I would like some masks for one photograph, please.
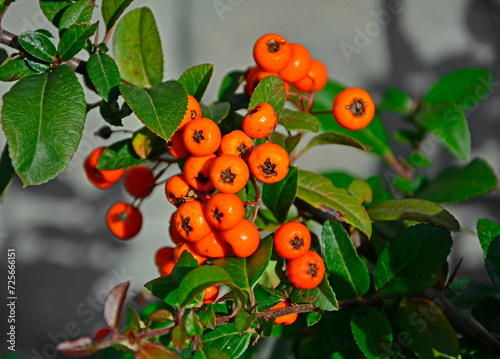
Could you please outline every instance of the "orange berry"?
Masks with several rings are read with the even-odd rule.
[[[214,160],[209,173],[210,180],[215,188],[221,192],[226,193],[235,193],[244,188],[248,181],[249,177],[249,170],[247,164],[240,157],[232,155],[223,155]]]
[[[227,244],[232,254],[238,257],[243,258],[251,256],[258,248],[260,241],[260,236],[257,227],[247,219],[243,219],[236,227],[226,231],[221,231],[221,237]]]
[[[176,245],[176,246],[174,250],[174,257],[176,261],[179,260],[179,259],[181,255],[185,250],[192,254],[195,259],[198,263],[200,265],[204,264],[207,260],[207,257],[204,256],[198,253],[196,249],[193,244],[194,243],[186,242],[181,242]]]
[[[325,265],[321,257],[316,253],[310,250],[304,255],[296,259],[290,260],[287,263],[286,273],[289,280],[296,287],[302,289],[312,289],[319,285],[323,279],[325,272]]]
[[[279,227],[274,236],[274,247],[277,253],[282,257],[286,259],[295,259],[300,257],[309,251],[311,240],[311,236],[309,231],[306,226],[298,222],[288,222]]]
[[[277,72],[285,68],[292,56],[292,49],[290,44],[283,36],[276,34],[266,34],[257,40],[253,49],[253,54],[256,64],[265,71],[273,72]]]
[[[298,313],[292,313],[283,316],[277,317],[274,322],[275,325],[279,325],[281,324],[288,325],[293,324],[296,320],[298,316]],[[285,301],[281,301],[269,310],[266,310],[266,312],[285,308],[290,307],[289,303]]]
[[[111,206],[106,215],[106,222],[109,229],[116,237],[126,240],[136,236],[139,232],[142,226],[143,220],[142,215],[138,208],[124,202],[117,202]]]
[[[173,258],[169,260],[164,263],[163,264],[163,265],[159,267],[161,277],[162,276],[170,275],[177,261],[172,257]]]
[[[249,156],[248,165],[251,173],[260,181],[266,183],[275,183],[280,181],[288,175],[289,165],[289,158],[288,154],[284,148],[274,143],[264,143],[257,146]]]
[[[203,303],[205,304],[209,304],[214,302],[217,298],[219,294],[219,287],[217,286],[213,286],[206,288],[204,292],[204,296]]]
[[[282,69],[279,73],[283,80],[291,83],[295,83],[305,77],[308,73],[311,67],[312,59],[310,54],[308,50],[303,46],[295,43],[291,44],[292,50],[292,58],[284,69]]]
[[[199,254],[212,258],[218,258],[225,257],[229,253],[229,249],[224,241],[220,237],[220,231],[214,230],[207,236],[201,240],[194,243],[194,246]]]
[[[194,200],[194,192],[186,181],[183,174],[177,174],[168,179],[165,185],[165,194],[168,200],[172,204],[177,207],[186,202]]]
[[[218,154],[222,155],[226,154],[235,155],[241,158],[246,161],[248,158],[254,147],[253,139],[244,132],[240,130],[234,130],[227,134],[222,137],[220,146],[218,150]]]
[[[172,213],[172,214],[169,221],[169,233],[171,241],[175,244],[177,244],[184,241],[184,239],[180,234],[178,230],[175,222],[176,216],[176,211]]]
[[[179,234],[186,240],[190,242],[195,242],[200,240],[207,236],[213,229],[207,220],[205,213],[205,205],[197,201],[190,202],[187,202],[181,205],[177,211],[175,221]]]
[[[181,159],[179,158],[184,158],[190,155],[190,153],[185,146],[183,140],[183,131],[181,130],[177,130],[174,134],[166,143],[166,147],[169,154],[176,158]]]
[[[99,188],[104,189],[111,187],[115,183],[121,178],[124,172],[124,169],[113,170],[105,171],[96,169],[97,163],[100,156],[107,147],[99,147],[92,151],[92,152],[86,159],[84,163],[84,168],[87,176],[90,182],[95,186]]]
[[[210,155],[202,157],[192,156],[188,157],[183,167],[184,177],[187,183],[193,188],[199,191],[210,191],[215,188],[210,179],[209,175],[210,169],[217,156],[211,153]]]
[[[266,103],[261,103],[251,108],[246,116],[242,119],[242,125],[243,129],[247,135],[253,138],[258,139],[266,137],[273,132],[277,125],[277,116],[273,108],[270,104]]]
[[[183,138],[184,144],[188,151],[195,156],[206,156],[212,154],[217,151],[221,141],[221,133],[217,124],[212,120],[205,118],[200,118],[189,122],[185,127],[183,133]]]
[[[212,226],[219,230],[228,230],[233,228],[240,223],[244,216],[245,211],[243,203],[239,197],[235,194],[217,193],[212,197],[211,197],[206,206],[206,215],[207,219]]]
[[[246,82],[244,88],[244,92],[250,96],[251,96],[255,88],[254,84],[256,76],[261,70],[257,65],[254,66],[248,69],[245,75],[245,80]]]
[[[334,118],[340,125],[349,130],[358,130],[367,126],[373,119],[375,112],[375,105],[370,95],[365,90],[358,88],[349,88],[340,92],[336,97],[334,101],[332,110]]]
[[[159,248],[155,254],[155,262],[156,266],[160,267],[168,261],[174,258],[173,256],[173,252],[174,248],[169,246]]]
[[[188,108],[184,117],[182,120],[181,124],[179,125],[178,130],[182,130],[185,126],[186,124],[192,120],[201,118],[202,111],[200,106],[198,102],[193,96],[187,94],[188,98]]]
[[[124,182],[125,189],[133,196],[136,197],[144,198],[150,195],[154,187],[155,181],[155,177],[152,170],[147,166],[141,165],[129,168],[125,171]]]
[[[312,60],[311,67],[308,73],[305,77],[298,81],[292,84],[294,87],[300,91],[305,92],[311,92],[314,86],[314,91],[318,92],[323,89],[327,82],[328,77],[326,68],[324,64],[320,61],[316,60]]]

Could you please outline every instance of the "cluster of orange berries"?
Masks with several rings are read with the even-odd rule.
[[[323,89],[327,82],[327,70],[324,64],[320,61],[313,59],[307,49],[302,45],[295,43],[289,43],[283,36],[276,34],[266,34],[257,40],[254,46],[253,51],[254,59],[257,65],[250,68],[246,75],[246,84],[244,90],[247,94],[251,95],[259,81],[267,76],[274,75],[278,75],[284,81],[287,93],[291,84],[298,90],[307,93]]]

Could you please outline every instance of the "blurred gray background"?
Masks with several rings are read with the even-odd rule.
[[[155,15],[161,35],[165,60],[165,79],[176,79],[186,69],[202,62],[215,64],[214,76],[204,100],[207,104],[215,99],[222,76],[231,70],[244,69],[253,64],[252,47],[256,39],[265,33],[276,32],[295,42],[305,45],[313,56],[326,64],[330,77],[350,86],[364,87],[379,101],[383,88],[389,85],[399,87],[416,97],[422,96],[437,78],[450,71],[467,66],[483,66],[492,69],[499,79],[500,31],[500,2],[491,0],[440,0],[401,1],[397,15],[386,11],[396,2],[377,0],[272,1],[254,0],[213,0],[203,1],[169,0],[157,1],[135,0],[131,8],[149,6]],[[104,123],[95,109],[89,113],[81,144],[67,170],[56,179],[42,186],[23,188],[19,179],[13,182],[0,209],[0,247],[2,284],[6,275],[5,263],[7,248],[15,248],[17,253],[17,353],[28,358],[55,358],[54,344],[77,335],[91,335],[102,326],[102,304],[107,291],[120,282],[130,279],[133,293],[138,293],[145,282],[158,275],[153,261],[154,251],[170,242],[167,235],[168,220],[173,210],[160,187],[143,203],[144,225],[140,234],[131,241],[121,243],[108,232],[104,220],[106,209],[117,200],[131,200],[120,183],[105,192],[88,183],[82,168],[83,161],[93,148],[108,143],[92,135]],[[484,156],[500,175],[498,109],[500,105],[500,95],[497,82],[490,96],[468,115],[472,135],[473,157]],[[312,170],[342,170],[364,177],[380,172],[380,163],[377,157],[354,150],[333,146],[327,150],[313,149],[297,162],[298,166]],[[456,236],[451,266],[464,256],[460,278],[470,277],[488,284],[479,243],[474,235],[461,233]],[[45,19],[35,0],[22,0],[12,5],[3,21],[4,28],[15,33],[47,27],[55,34],[55,28]],[[499,194],[491,194],[483,198],[454,206],[447,206],[465,227],[474,228],[478,218],[498,219]],[[427,152],[440,168],[457,162],[439,145],[432,141]],[[382,117],[389,130],[406,126],[395,116]],[[5,308],[2,304],[0,311],[0,331],[4,348]],[[341,49],[346,44],[357,46],[357,51],[348,57]],[[124,123],[129,128],[139,128],[138,120],[131,115]],[[12,84],[1,83],[0,93],[5,93]],[[98,100],[95,94],[87,92],[87,102]],[[364,42],[360,42],[359,31],[368,34]],[[98,21],[101,12],[98,6],[93,17]],[[0,132],[0,147],[4,146],[5,138]],[[116,134],[109,142],[120,139]],[[6,296],[2,285],[2,299]],[[394,144],[395,151],[402,148]]]

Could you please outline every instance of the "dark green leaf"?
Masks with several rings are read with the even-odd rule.
[[[484,254],[486,267],[492,281],[497,290],[500,291],[500,225],[497,223],[487,219],[480,219],[477,224],[477,230],[480,243]]]
[[[131,3],[134,0],[103,0],[101,10],[103,19],[106,26],[106,32],[109,32],[120,16],[124,11]]]
[[[99,110],[100,114],[106,122],[107,122],[111,125],[116,126],[123,126],[122,118],[126,117],[132,113],[131,109],[129,107],[125,102],[122,106],[121,109],[117,100],[113,99],[111,102],[101,101],[100,103]]]
[[[439,175],[427,185],[417,192],[417,197],[435,202],[448,203],[460,202],[478,197],[498,188],[498,180],[492,168],[485,160],[477,158],[467,165],[463,167],[452,167],[443,172]]]
[[[469,279],[456,279],[451,285],[447,295],[447,297],[455,307],[461,310],[469,310],[480,302],[483,298],[496,295],[497,293],[494,287],[480,284],[474,283]]]
[[[353,138],[347,135],[342,134],[338,133],[329,132],[323,133],[313,137],[306,147],[302,150],[300,154],[302,154],[314,147],[320,145],[329,145],[338,144],[357,148],[362,150],[368,152],[368,149],[359,142]]]
[[[361,143],[372,147],[371,153],[379,155],[386,155],[390,153],[389,140],[385,129],[377,114],[366,128],[356,131],[347,130],[338,124],[334,119],[332,114],[323,114],[318,116],[319,120],[321,121],[323,130],[327,132],[334,132],[344,134],[354,138]],[[337,94],[346,87],[329,80],[324,89],[316,94],[313,109],[313,111],[331,111],[333,102]]]
[[[188,69],[181,76],[178,81],[184,86],[188,94],[192,96],[199,102],[200,102],[205,92],[211,78],[213,71],[213,64],[201,64]]]
[[[246,262],[246,258],[240,258],[226,257],[224,258],[219,258],[214,260],[213,265],[218,266],[225,270],[231,277],[235,285],[244,290],[249,290],[249,282],[247,274]]]
[[[63,36],[62,36],[58,45],[58,51],[59,57],[61,61],[66,61],[72,58],[81,50],[85,47],[85,43],[88,38],[94,34],[98,26],[98,23],[91,25],[72,25],[65,31]]]
[[[500,337],[500,299],[495,297],[486,297],[481,300],[472,310],[472,314],[475,319],[488,331],[497,334],[497,337]]]
[[[43,73],[48,72],[51,68],[51,64],[47,62],[45,62],[34,57],[35,56],[28,55],[25,59],[27,66],[38,73]]]
[[[390,221],[409,220],[421,222],[428,222],[439,225],[449,230],[454,231],[460,230],[460,225],[458,222],[448,211],[438,204],[429,201],[417,199],[395,199],[380,203],[368,209],[368,213],[372,220],[379,221]]]
[[[181,122],[187,110],[187,95],[182,85],[175,81],[168,81],[147,90],[124,84],[120,85],[120,89],[124,99],[142,123],[153,132],[164,139],[169,140],[174,133]]]
[[[290,131],[299,130],[303,130],[311,132],[319,132],[319,128],[321,124],[317,117],[309,113],[304,112],[300,111],[292,111],[285,108],[278,123],[278,124],[283,125],[286,129]]]
[[[226,324],[219,326],[214,330],[204,334],[202,337],[202,344],[206,347],[212,347],[221,349],[232,358],[235,359],[239,358],[246,350],[250,343],[251,333],[240,334],[236,329],[234,324]]]
[[[59,23],[62,15],[64,12],[72,3],[71,1],[47,0],[40,0],[39,4],[42,11],[47,18],[54,26],[59,27]]]
[[[113,144],[106,148],[100,156],[97,165],[97,169],[102,170],[114,170],[118,169],[131,167],[147,162],[147,159],[140,158],[135,152],[132,143],[132,139],[124,139]]]
[[[214,329],[215,328],[216,320],[214,308],[212,304],[209,304],[205,306],[206,310],[201,310],[197,313],[203,326],[210,329]]]
[[[244,71],[232,71],[223,78],[221,86],[219,90],[218,98],[218,102],[228,101],[233,95],[238,87],[244,79]]]
[[[127,306],[125,312],[125,319],[126,317],[125,328],[120,332],[125,333],[127,333],[132,330],[133,331],[138,331],[140,328],[140,320],[141,322],[139,315],[134,307],[130,306]]]
[[[412,130],[404,129],[400,129],[402,130],[397,130],[393,132],[393,138],[398,142],[404,144],[418,144],[418,142],[422,139],[420,135],[416,133]]]
[[[172,343],[174,347],[175,350],[179,351],[184,347],[187,337],[187,331],[185,326],[180,324],[177,324],[173,329],[171,333]]]
[[[299,177],[297,197],[303,200],[319,210],[332,214],[359,229],[370,237],[372,231],[370,219],[364,207],[353,197],[349,195],[345,189],[334,187],[330,180],[318,174],[299,169]]]
[[[432,160],[423,152],[419,150],[413,150],[408,156],[408,161],[410,165],[414,167],[427,168],[432,166]]]
[[[298,170],[296,167],[290,166],[287,176],[280,182],[273,184],[264,184],[262,191],[262,199],[264,203],[273,213],[277,220],[281,223],[285,222],[289,211],[296,197],[298,185]]]
[[[176,293],[179,286],[179,281],[172,276],[163,276],[155,279],[146,283],[145,286],[153,295],[161,300],[165,300],[169,294],[174,292]]]
[[[367,292],[370,286],[370,278],[366,267],[357,253],[347,233],[340,223],[331,220],[324,223],[322,234],[322,254],[327,270],[330,275],[332,285],[336,293],[340,299],[349,299],[362,296]]]
[[[320,321],[322,317],[322,316],[321,312],[310,312],[307,316],[307,326],[309,327],[314,325]]]
[[[253,288],[255,285],[261,278],[268,267],[271,258],[273,246],[273,239],[272,235],[268,235],[263,239],[260,242],[258,249],[254,253],[254,254],[246,259],[246,263],[247,275],[250,288]]]
[[[233,111],[230,111],[228,115],[221,121],[218,124],[221,131],[221,135],[223,136],[228,133],[234,130],[242,130],[242,122],[243,116]]]
[[[121,82],[120,74],[117,66],[114,60],[109,55],[99,52],[97,52],[90,57],[87,65],[87,69],[89,76],[97,91],[105,101],[109,101],[109,96],[111,91],[119,86]]]
[[[276,76],[268,76],[262,79],[259,83],[255,89],[248,106],[249,110],[256,105],[262,103],[269,103],[273,108],[276,113],[278,120],[280,119],[283,111],[286,99],[286,92],[285,87],[283,81],[279,76],[275,75]]]
[[[299,297],[306,298],[314,298],[311,303],[315,306],[323,310],[328,311],[336,311],[338,308],[338,304],[335,293],[329,283],[329,281],[326,276],[325,276],[320,284],[316,287],[312,289],[308,290],[302,290]]]
[[[58,67],[52,72],[25,78],[16,83],[3,97],[2,118],[3,129],[9,145],[9,153],[14,168],[23,181],[24,185],[31,185],[44,183],[53,178],[66,168],[80,141],[86,114],[86,105],[83,90],[74,72],[66,64]]]
[[[38,73],[29,67],[24,59],[19,59],[17,60],[10,61],[4,64],[0,68],[0,81],[16,81],[26,77],[31,76]]]
[[[114,35],[113,47],[114,51],[114,58],[118,66],[122,79],[135,86],[140,87],[150,87],[158,85],[162,82],[163,76],[163,54],[159,34],[153,14],[149,8],[144,7],[132,10],[122,18],[116,27]]]
[[[331,355],[331,359],[346,359],[363,357],[363,355],[360,351],[354,340],[350,324],[354,309],[352,308],[343,308],[338,311],[331,314],[331,321],[327,332],[328,336],[326,338],[334,354]]]
[[[8,145],[5,145],[0,158],[0,202],[1,202],[11,182],[15,175],[15,172],[11,162],[8,151]]]
[[[35,57],[39,59],[50,63],[54,62],[57,51],[55,46],[46,35],[33,31],[29,31],[22,33],[19,37],[19,42],[26,52]]]
[[[339,172],[333,171],[335,172],[322,173],[321,175],[327,178],[332,182],[334,186],[347,189],[352,181],[356,178],[350,174],[343,172]]]
[[[372,188],[373,198],[372,202],[369,204],[372,206],[378,203],[388,200],[392,198],[391,193],[387,190],[384,179],[381,175],[376,175],[367,179],[366,181],[370,186]]]
[[[453,242],[450,233],[444,228],[430,224],[420,224],[410,227],[388,243],[382,252],[377,262],[375,270],[375,284],[379,291],[379,295],[384,298],[392,298],[397,296],[414,294],[426,288],[431,280],[433,275],[446,259],[450,252]]]
[[[411,98],[407,93],[402,90],[398,88],[392,87],[388,87],[384,92],[382,104],[378,106],[378,110],[394,112],[399,113],[405,115],[409,114],[412,108],[413,102]]]
[[[198,263],[192,254],[187,251],[183,251],[180,256],[171,272],[171,276],[181,282],[188,273],[199,266]]]
[[[287,137],[285,140],[285,148],[288,154],[290,154],[295,150],[299,143],[302,138],[302,136],[301,134],[297,134],[297,135]]]
[[[348,190],[353,196],[357,198],[360,203],[371,202],[373,199],[373,193],[371,188],[369,184],[365,181],[358,179],[354,179],[349,185]]]
[[[281,283],[281,279],[283,275],[283,266],[284,262],[283,258],[278,255],[275,251],[273,251],[270,259],[262,275],[257,283],[264,288],[270,289],[274,289]],[[272,238],[273,237],[269,236],[271,242],[272,244]],[[250,263],[248,266],[250,267]]]
[[[190,337],[197,335],[201,335],[203,332],[203,327],[197,314],[193,311],[189,311],[187,315],[185,316],[184,321],[185,327],[187,332],[187,336]]]
[[[202,117],[212,119],[214,122],[218,122],[224,119],[228,116],[230,111],[230,107],[229,103],[225,102],[220,103],[208,106],[202,106]]]
[[[432,302],[420,303],[404,299],[400,303],[398,312],[395,321],[409,337],[406,341],[419,357],[426,358],[459,358],[459,342],[455,331],[438,306]]]
[[[351,327],[354,338],[358,346],[367,358],[389,358],[389,354],[387,350],[390,346],[393,338],[392,328],[388,320],[377,310],[371,307],[365,307],[357,310],[353,315],[351,319]]]
[[[95,5],[94,0],[78,0],[68,7],[64,12],[61,17],[59,24],[59,29],[62,33],[67,29],[74,24],[86,24],[90,23],[92,16],[93,9]]]
[[[235,321],[235,327],[238,332],[242,334],[255,322],[257,318],[257,314],[255,313],[250,314],[245,311],[242,311],[236,316]]]

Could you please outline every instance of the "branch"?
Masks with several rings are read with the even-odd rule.
[[[310,312],[316,310],[315,306],[311,304],[301,304],[297,305],[293,305],[282,309],[266,311],[257,313],[257,318],[262,318],[271,319],[290,314],[297,313]],[[216,327],[223,324],[227,324],[233,319],[229,316],[223,316],[221,317],[216,317]]]

